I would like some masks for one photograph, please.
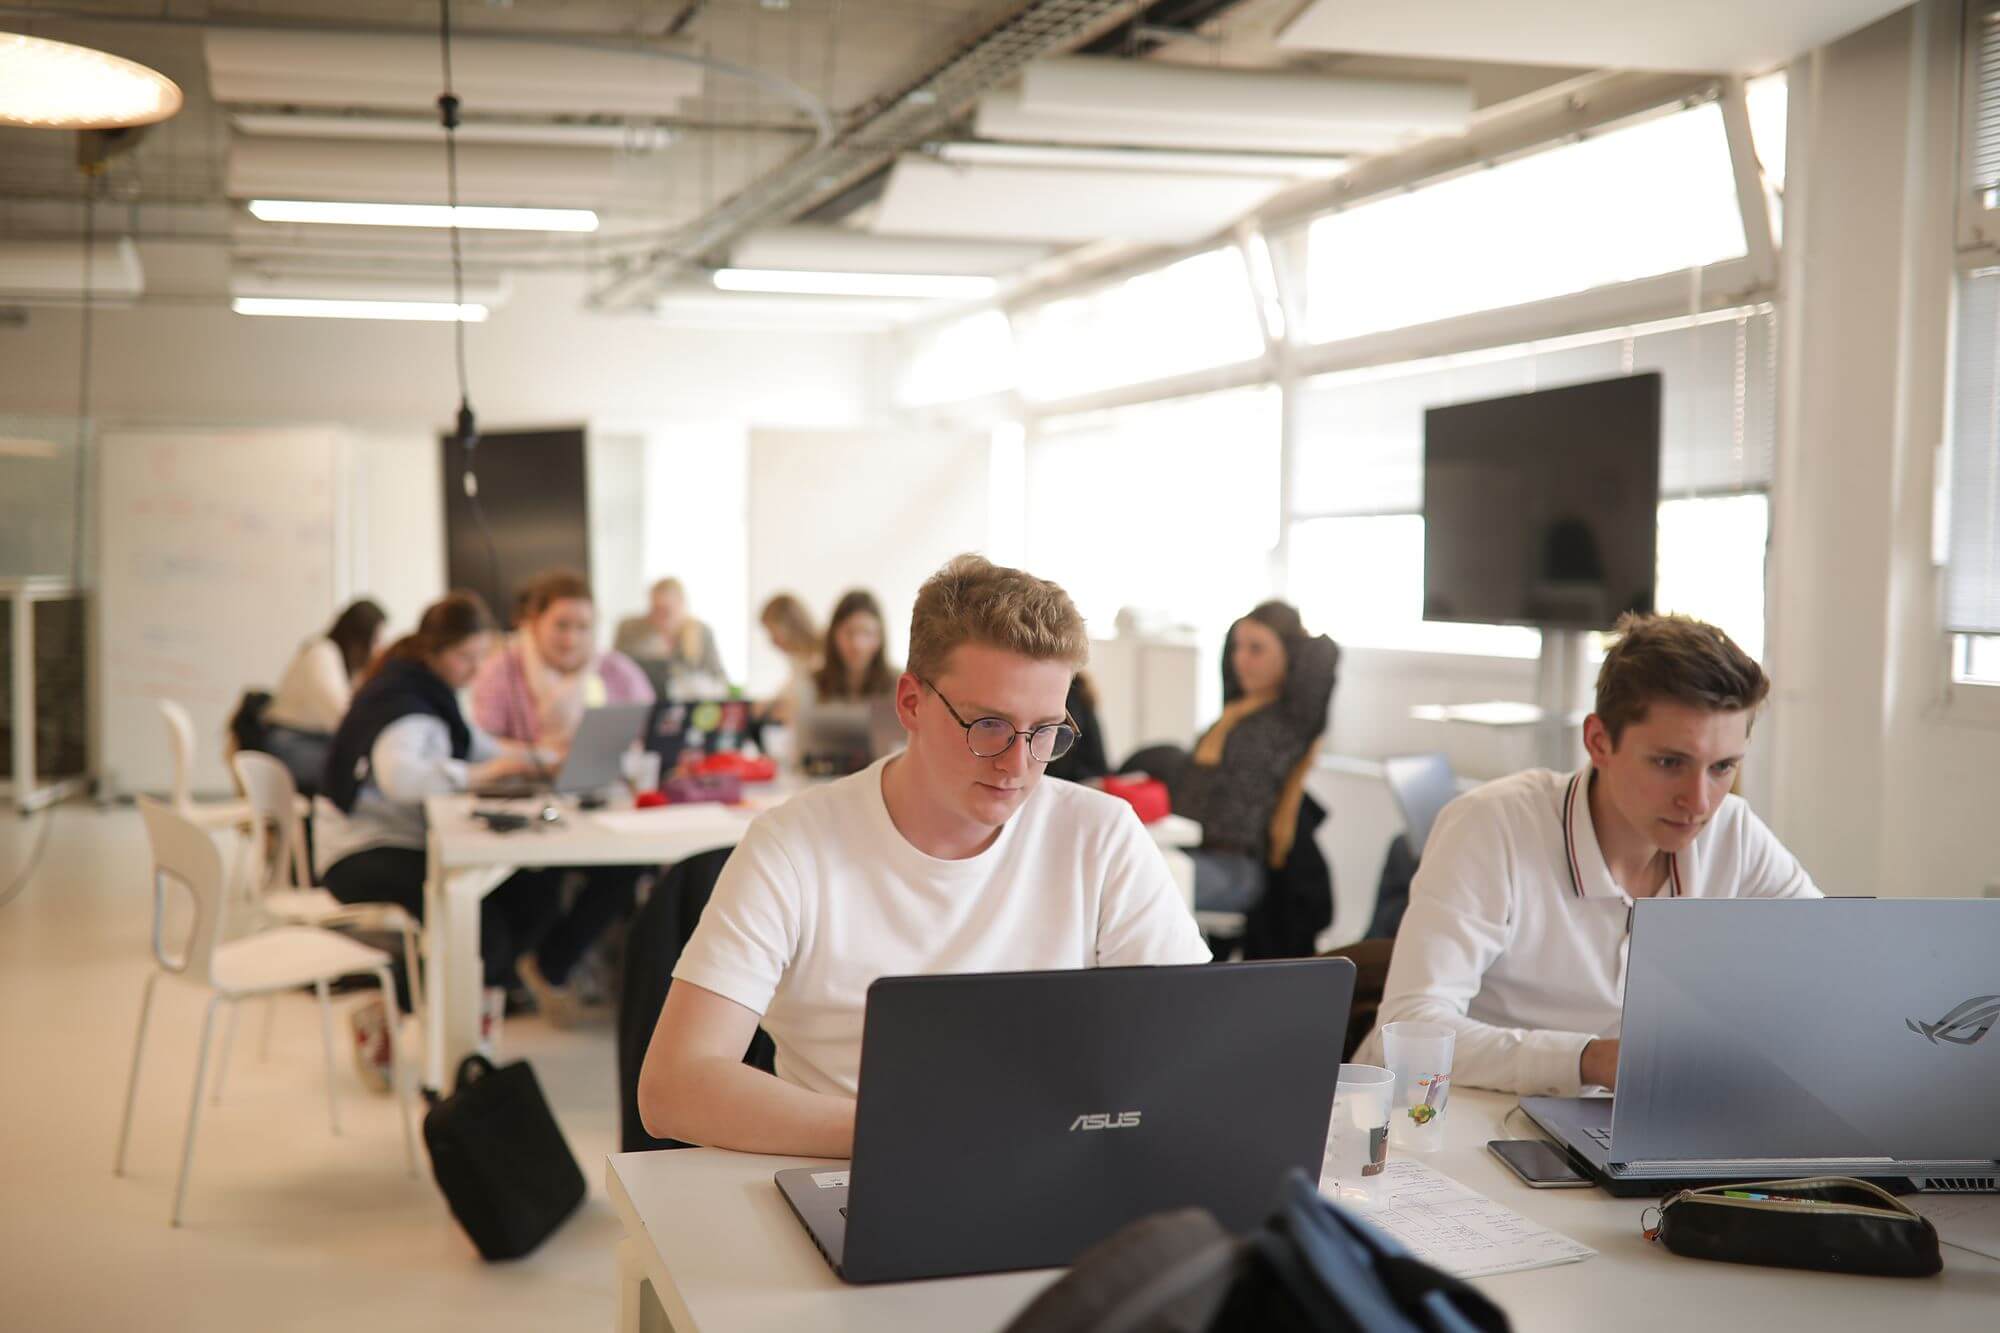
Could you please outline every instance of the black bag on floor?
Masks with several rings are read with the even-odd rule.
[[[523,1060],[498,1069],[482,1055],[472,1054],[460,1064],[453,1093],[433,1104],[422,1125],[435,1177],[450,1209],[485,1260],[517,1258],[532,1251],[576,1209],[586,1195],[586,1183],[529,1065]]]

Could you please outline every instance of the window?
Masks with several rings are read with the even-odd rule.
[[[1259,309],[1240,250],[1228,245],[1078,297],[1056,301],[1021,312],[1014,323],[1021,351],[1023,393],[1033,401],[1050,402],[1103,389],[1168,378],[1192,371],[1253,360],[1266,351]]]
[[[1004,313],[988,310],[950,322],[928,333],[917,344],[909,358],[897,392],[898,401],[905,406],[930,406],[984,397],[1014,389],[1017,376],[1012,334]]]
[[[2000,686],[2000,635],[1957,635],[1953,677],[1955,683]]]
[[[1656,604],[1658,611],[1684,613],[1718,626],[1752,657],[1762,661],[1765,647],[1765,576],[1769,529],[1769,498],[1761,493],[1722,497],[1663,501],[1659,508]]]
[[[1320,343],[1520,304],[1733,259],[1746,254],[1743,226],[1719,107],[1709,104],[1601,134],[1318,218],[1309,227],[1307,249],[1306,336]]]
[[[1061,584],[1074,599],[1096,636],[1110,636],[1118,611],[1125,606],[1165,612],[1176,623],[1193,625],[1217,648],[1228,625],[1269,594],[1278,515],[1279,396],[1275,389],[1252,387],[1043,422],[1027,450],[1027,567]]]
[[[2000,635],[2000,271],[1986,270],[1968,274],[1960,283],[1956,359],[1953,374],[1949,446],[1944,629],[1968,637]],[[1992,649],[1967,643],[1959,649],[1959,679],[1981,679],[1965,672],[1992,670]]]
[[[1312,519],[1293,525],[1288,565],[1288,594],[1308,625],[1346,645],[1502,657],[1534,658],[1540,653],[1540,632],[1525,627],[1427,622],[1422,619],[1424,522],[1421,514],[1406,514]]]

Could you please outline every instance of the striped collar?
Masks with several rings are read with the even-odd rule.
[[[1577,898],[1630,898],[1613,880],[1597,839],[1588,804],[1588,782],[1594,781],[1594,768],[1587,764],[1570,777],[1564,791],[1561,809],[1565,863],[1573,896]],[[1667,897],[1684,897],[1679,855],[1670,855],[1668,859]]]

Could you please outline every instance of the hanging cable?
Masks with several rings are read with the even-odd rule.
[[[456,135],[460,125],[460,102],[454,91],[451,44],[450,0],[439,0],[440,38],[443,89],[437,100],[445,140],[450,244],[454,313],[454,345],[457,382],[460,397],[454,436],[464,452],[463,489],[477,527],[487,548],[495,597],[505,595],[497,546],[481,504],[473,458],[479,438],[475,415],[470,404],[466,349],[462,239],[458,218],[459,198]]]

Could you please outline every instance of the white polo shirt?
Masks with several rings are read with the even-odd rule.
[[[1397,939],[1377,1023],[1419,1019],[1455,1028],[1454,1081],[1522,1094],[1575,1095],[1580,1091],[1578,1059],[1588,1041],[1620,1034],[1632,898],[1613,880],[1598,842],[1586,797],[1592,770],[1588,766],[1571,775],[1531,769],[1484,785],[1446,806],[1426,843]],[[1822,896],[1799,864],[1741,798],[1730,794],[1687,849],[1674,856],[1659,896],[1811,898]],[[1356,1055],[1359,1061],[1381,1063],[1379,1026]]]
[[[881,795],[886,759],[851,777],[804,792],[755,820],[729,860],[673,974],[757,1012],[776,1049],[775,1074],[811,1091],[856,1096],[867,987],[880,976],[1206,963],[1211,955],[1158,849],[1126,802],[1066,781],[1043,777],[986,850],[968,858],[942,861],[915,848],[896,829]]]

